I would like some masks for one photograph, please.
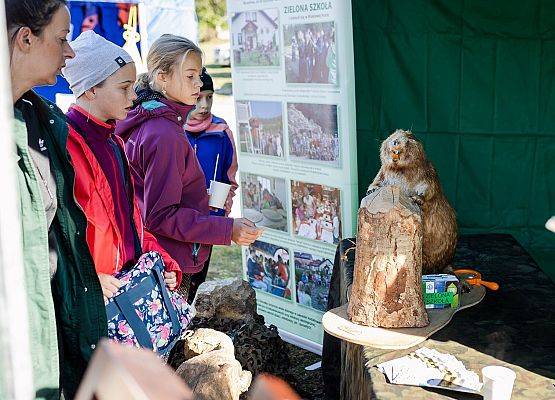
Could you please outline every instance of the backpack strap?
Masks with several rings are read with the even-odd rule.
[[[175,335],[179,335],[181,328],[181,324],[179,319],[175,308],[172,303],[169,295],[168,288],[166,287],[164,279],[162,275],[160,262],[161,258],[152,269],[154,277],[157,281],[160,288],[164,303],[168,312],[172,325],[172,333]]]
[[[138,342],[141,347],[153,350],[151,338],[143,322],[136,313],[134,305],[131,302],[127,292],[124,292],[114,298],[115,302],[119,308],[133,331]]]

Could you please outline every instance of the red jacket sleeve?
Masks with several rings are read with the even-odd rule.
[[[155,251],[159,253],[162,257],[165,266],[165,270],[169,272],[173,271],[176,272],[177,282],[177,287],[179,287],[181,283],[182,277],[182,272],[177,262],[161,247],[156,239],[152,234],[145,230],[144,229],[143,236],[143,251],[146,252],[151,251]]]

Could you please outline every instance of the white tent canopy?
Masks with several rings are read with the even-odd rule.
[[[143,11],[147,20],[147,46],[149,46],[160,36],[166,33],[170,33],[186,37],[198,44],[198,23],[195,10],[195,4],[194,0],[143,0],[143,6],[139,8],[139,15]]]
[[[87,0],[80,0],[85,2],[100,3],[104,2],[113,3],[125,3],[138,4],[139,8],[139,24],[143,26],[147,25],[146,36],[143,31],[141,43],[142,54],[146,54],[150,45],[159,37],[163,34],[170,33],[186,37],[198,43],[198,23],[195,10],[195,0]]]

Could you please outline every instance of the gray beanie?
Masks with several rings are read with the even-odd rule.
[[[102,82],[114,73],[120,68],[133,61],[131,56],[121,47],[107,40],[93,31],[89,30],[82,33],[74,40],[70,44],[75,53],[75,58],[66,60],[66,67],[62,69],[62,74],[69,83],[70,88],[77,99],[86,91]]]

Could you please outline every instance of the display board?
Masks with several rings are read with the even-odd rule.
[[[233,86],[236,114],[242,215],[265,229],[263,236],[251,246],[243,248],[243,276],[257,292],[258,310],[269,323],[276,325],[285,339],[315,352],[320,352],[323,335],[321,320],[326,308],[335,250],[341,238],[353,235],[356,229],[356,212],[358,208],[353,45],[350,1],[228,0]]]

